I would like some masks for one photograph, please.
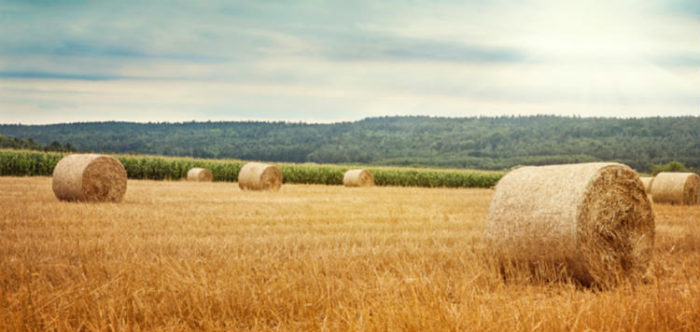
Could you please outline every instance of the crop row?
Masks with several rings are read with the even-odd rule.
[[[124,166],[130,179],[174,180],[184,178],[189,168],[198,167],[210,169],[214,176],[214,181],[237,181],[238,172],[246,161],[227,159],[223,160],[134,155],[114,155]],[[424,169],[389,167],[366,167],[374,176],[376,185],[388,186],[451,187],[492,187],[504,174],[497,172],[458,170]],[[56,164],[65,155],[61,153],[26,151],[0,150],[0,176],[50,176]],[[302,164],[276,163],[283,174],[285,183],[341,185],[344,172],[353,167],[336,165]]]

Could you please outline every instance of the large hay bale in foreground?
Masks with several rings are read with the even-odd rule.
[[[509,173],[500,180],[496,187],[488,213],[484,234],[486,245],[500,261],[548,266],[563,267],[569,276],[588,284],[610,285],[624,278],[637,279],[645,273],[653,251],[655,230],[653,210],[637,173],[625,165],[614,163],[587,163],[564,165],[520,168]]]
[[[644,185],[645,191],[648,195],[651,191],[651,185],[653,184],[654,178],[652,177],[640,177],[640,179]]]
[[[193,168],[188,171],[187,176],[187,180],[190,181],[205,182],[209,182],[213,181],[213,175],[211,171],[207,169],[203,168]]]
[[[127,176],[125,168],[118,160],[110,156],[95,154],[72,154],[65,157],[58,162],[53,172],[52,188],[57,198],[61,200],[71,201],[116,202],[121,201],[126,191],[127,185]]]
[[[369,171],[362,169],[354,169],[346,171],[343,178],[343,182],[344,186],[349,187],[361,187],[374,186],[374,180],[373,175]]]
[[[249,190],[279,190],[282,184],[283,177],[281,171],[275,166],[267,164],[255,162],[249,162],[242,167],[238,175],[238,181],[240,189]]]
[[[700,176],[694,173],[685,173],[661,172],[655,176],[651,189],[651,193],[655,203],[664,203],[688,205],[700,204]]]

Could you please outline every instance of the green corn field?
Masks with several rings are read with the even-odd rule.
[[[236,182],[239,170],[247,162],[233,159],[218,160],[193,158],[133,155],[112,155],[124,165],[129,179],[175,180],[186,177],[187,171],[195,166],[212,170],[214,181]],[[394,167],[364,167],[374,175],[376,185],[385,186],[451,187],[477,187],[486,188],[494,186],[504,173],[487,171],[427,169]],[[61,153],[11,150],[0,150],[0,176],[51,176],[55,166],[65,154]],[[282,172],[285,183],[342,185],[344,172],[356,166],[307,164],[274,163]]]

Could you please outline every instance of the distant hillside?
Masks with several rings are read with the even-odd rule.
[[[78,150],[169,155],[214,158],[235,158],[251,160],[333,163],[357,163],[383,165],[413,165],[489,169],[502,169],[525,164],[542,164],[608,160],[620,161],[640,170],[648,170],[651,164],[663,164],[675,159],[692,168],[700,168],[700,117],[664,117],[636,119],[580,118],[548,116],[523,117],[438,118],[426,117],[386,117],[365,119],[360,121],[329,124],[314,124],[271,122],[232,122],[138,123],[117,122],[83,123],[32,126],[18,125],[0,125],[0,134],[20,138],[30,138],[42,144],[49,144],[54,141],[68,142]]]
[[[54,141],[44,146],[36,142],[30,138],[29,139],[11,138],[6,137],[0,134],[0,148],[5,148],[27,150],[53,151],[56,152],[71,152],[76,150],[69,144],[62,145],[58,142]]]

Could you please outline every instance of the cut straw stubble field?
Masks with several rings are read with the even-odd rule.
[[[0,322],[0,330],[223,330],[471,330],[488,331],[519,330],[653,330],[696,331],[700,323],[700,257],[699,207],[656,205],[657,223],[656,251],[649,284],[619,287],[610,291],[595,291],[564,282],[548,283],[520,279],[504,281],[490,259],[480,252],[481,234],[492,191],[484,189],[436,189],[384,187],[347,189],[339,186],[286,185],[278,192],[246,192],[229,183],[130,181],[122,204],[61,203],[51,193],[51,178],[0,178]]]

